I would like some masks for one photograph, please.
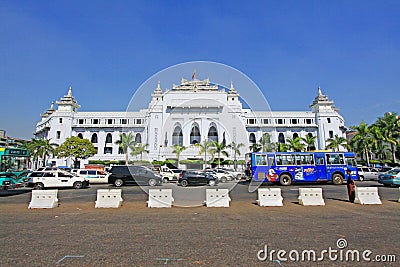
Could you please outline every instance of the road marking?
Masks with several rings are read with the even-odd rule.
[[[164,265],[167,265],[169,261],[181,261],[184,259],[177,259],[163,258],[156,258],[157,261],[164,261]]]
[[[58,261],[57,261],[56,265],[60,264],[62,261],[68,258],[82,258],[85,256],[83,255],[67,255],[65,256]]]

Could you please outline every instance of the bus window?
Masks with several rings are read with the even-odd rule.
[[[270,157],[268,158],[269,162],[270,167],[271,166],[275,166],[274,157]]]
[[[303,166],[304,165],[314,165],[314,159],[312,154],[308,154],[310,155],[302,155],[301,157]]]
[[[324,158],[320,157],[322,158],[318,158],[317,161],[317,165],[325,165],[324,160]]]
[[[331,154],[326,156],[327,158],[327,164],[331,164],[329,165],[336,164],[344,164],[344,159],[343,154]]]
[[[357,163],[354,157],[346,157],[347,165],[350,166],[357,166]]]
[[[267,165],[266,156],[267,155],[256,155],[256,165]]]
[[[277,165],[295,165],[294,162],[294,155],[286,154],[282,155],[276,155],[277,161]]]
[[[300,155],[294,155],[295,159],[295,165],[302,165],[302,160]]]

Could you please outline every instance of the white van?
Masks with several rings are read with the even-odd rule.
[[[103,183],[108,183],[108,178],[110,174],[100,170],[90,169],[78,169],[76,173],[77,176],[84,178],[88,180],[89,180],[90,184]]]

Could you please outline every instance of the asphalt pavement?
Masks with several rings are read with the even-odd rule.
[[[260,207],[256,205],[257,192],[249,193],[247,183],[237,184],[230,182],[214,188],[230,188],[230,208],[208,208],[202,205],[205,189],[214,187],[199,187],[182,188],[174,184],[166,184],[161,188],[172,188],[180,197],[172,208],[156,209],[146,207],[148,187],[128,186],[122,187],[124,203],[119,209],[94,209],[97,189],[114,187],[107,185],[93,185],[86,189],[64,189],[58,191],[59,207],[51,209],[27,209],[31,195],[30,190],[22,189],[0,192],[0,240],[3,245],[0,254],[0,266],[400,266],[400,250],[398,243],[400,236],[399,189],[395,187],[383,187],[374,182],[357,182],[357,186],[369,186],[378,187],[382,205],[361,205],[348,202],[345,184],[341,186],[311,184],[300,187],[322,187],[326,205],[309,207],[298,205],[298,184],[282,188],[284,207]],[[196,200],[189,203],[190,195]],[[186,202],[191,207],[182,207]]]

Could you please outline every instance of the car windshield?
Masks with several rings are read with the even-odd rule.
[[[400,169],[394,169],[387,172],[389,174],[398,174],[400,171]]]

